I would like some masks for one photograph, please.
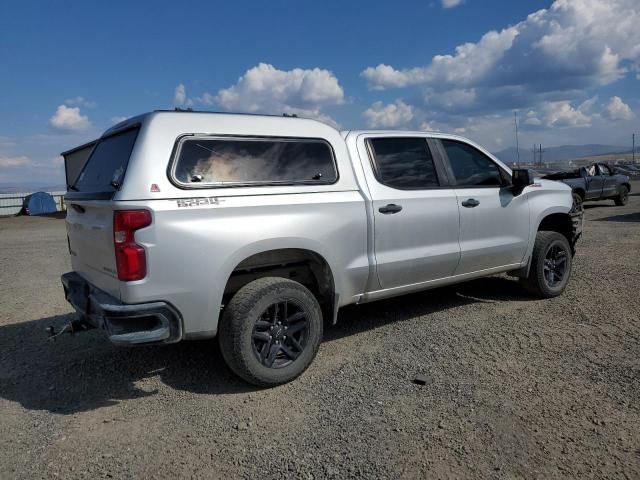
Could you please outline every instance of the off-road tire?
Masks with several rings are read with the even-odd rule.
[[[323,333],[323,323],[321,309],[315,297],[306,287],[295,281],[278,277],[264,277],[251,282],[240,289],[225,306],[219,326],[218,339],[223,358],[232,371],[247,382],[262,387],[271,387],[289,382],[303,373],[315,358],[320,345]],[[307,315],[309,327],[307,341],[302,353],[290,364],[280,368],[270,368],[261,363],[254,350],[253,335],[256,322],[270,306],[285,300],[292,303]]]
[[[619,192],[617,197],[614,198],[615,204],[615,205],[619,206],[623,206],[627,204],[629,195],[629,190],[625,185],[621,185],[619,188]]]
[[[536,236],[529,273],[527,278],[521,280],[524,288],[531,294],[540,298],[550,298],[558,296],[564,291],[571,275],[572,263],[572,253],[571,248],[567,239],[564,235],[554,231],[538,231]],[[548,252],[554,245],[562,249],[566,254],[566,272],[562,280],[556,286],[550,286],[545,277],[545,260]]]

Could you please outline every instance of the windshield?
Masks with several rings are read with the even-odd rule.
[[[100,140],[88,160],[82,172],[73,186],[73,190],[81,192],[112,192],[118,190],[123,181],[125,172],[138,132],[138,128],[133,128]]]

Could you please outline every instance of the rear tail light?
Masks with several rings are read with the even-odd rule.
[[[145,277],[147,272],[146,263],[146,254],[144,248],[135,242],[134,235],[135,231],[148,226],[152,223],[151,213],[146,210],[116,210],[114,214],[113,226],[116,261],[118,278],[123,281],[130,281],[139,280]]]

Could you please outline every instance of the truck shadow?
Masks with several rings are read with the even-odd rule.
[[[633,213],[617,215],[601,218],[596,219],[596,221],[621,222],[629,223],[634,222],[640,222],[640,212],[633,212]]]
[[[602,201],[598,203],[594,203],[584,204],[583,205],[584,210],[588,210],[596,208],[611,208],[615,207],[615,204],[611,203],[603,203],[603,201]]]
[[[164,387],[199,394],[238,394],[258,390],[236,378],[225,365],[215,341],[186,342],[160,347],[116,348],[98,331],[62,336],[54,342],[48,340],[45,329],[52,324],[58,329],[72,318],[71,314],[49,317],[0,327],[0,397],[18,403],[27,410],[42,410],[64,415],[93,410],[117,404],[121,401],[159,395]],[[522,294],[516,282],[502,277],[492,277],[478,281],[343,309],[337,325],[326,329],[324,341],[332,341],[385,325],[472,303],[531,299]],[[157,375],[164,386],[158,387],[153,379]]]
[[[460,284],[435,289],[364,304],[347,306],[340,311],[337,325],[326,329],[324,333],[324,341],[330,341],[381,327],[389,323],[400,322],[461,306],[478,303],[498,303],[504,301],[530,301],[536,299],[526,294],[516,280],[501,276],[497,276],[474,280]]]

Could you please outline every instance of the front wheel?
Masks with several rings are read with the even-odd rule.
[[[234,373],[248,382],[258,386],[270,387],[291,381],[304,372],[316,356],[323,335],[323,325],[321,309],[314,295],[300,283],[280,277],[265,277],[254,281],[241,288],[233,297],[224,310],[219,327],[218,339],[224,360]]]
[[[617,206],[623,206],[627,204],[629,195],[629,190],[626,186],[622,185],[619,189],[619,193],[617,197],[615,197],[614,201]]]
[[[550,298],[560,295],[566,287],[571,273],[572,263],[572,254],[570,245],[566,237],[558,232],[550,231],[539,231],[536,236],[528,278],[523,280],[523,285],[530,293],[542,298]]]
[[[576,192],[572,192],[573,204],[572,203],[571,213],[575,213],[580,212],[583,210],[583,198],[580,194]]]

